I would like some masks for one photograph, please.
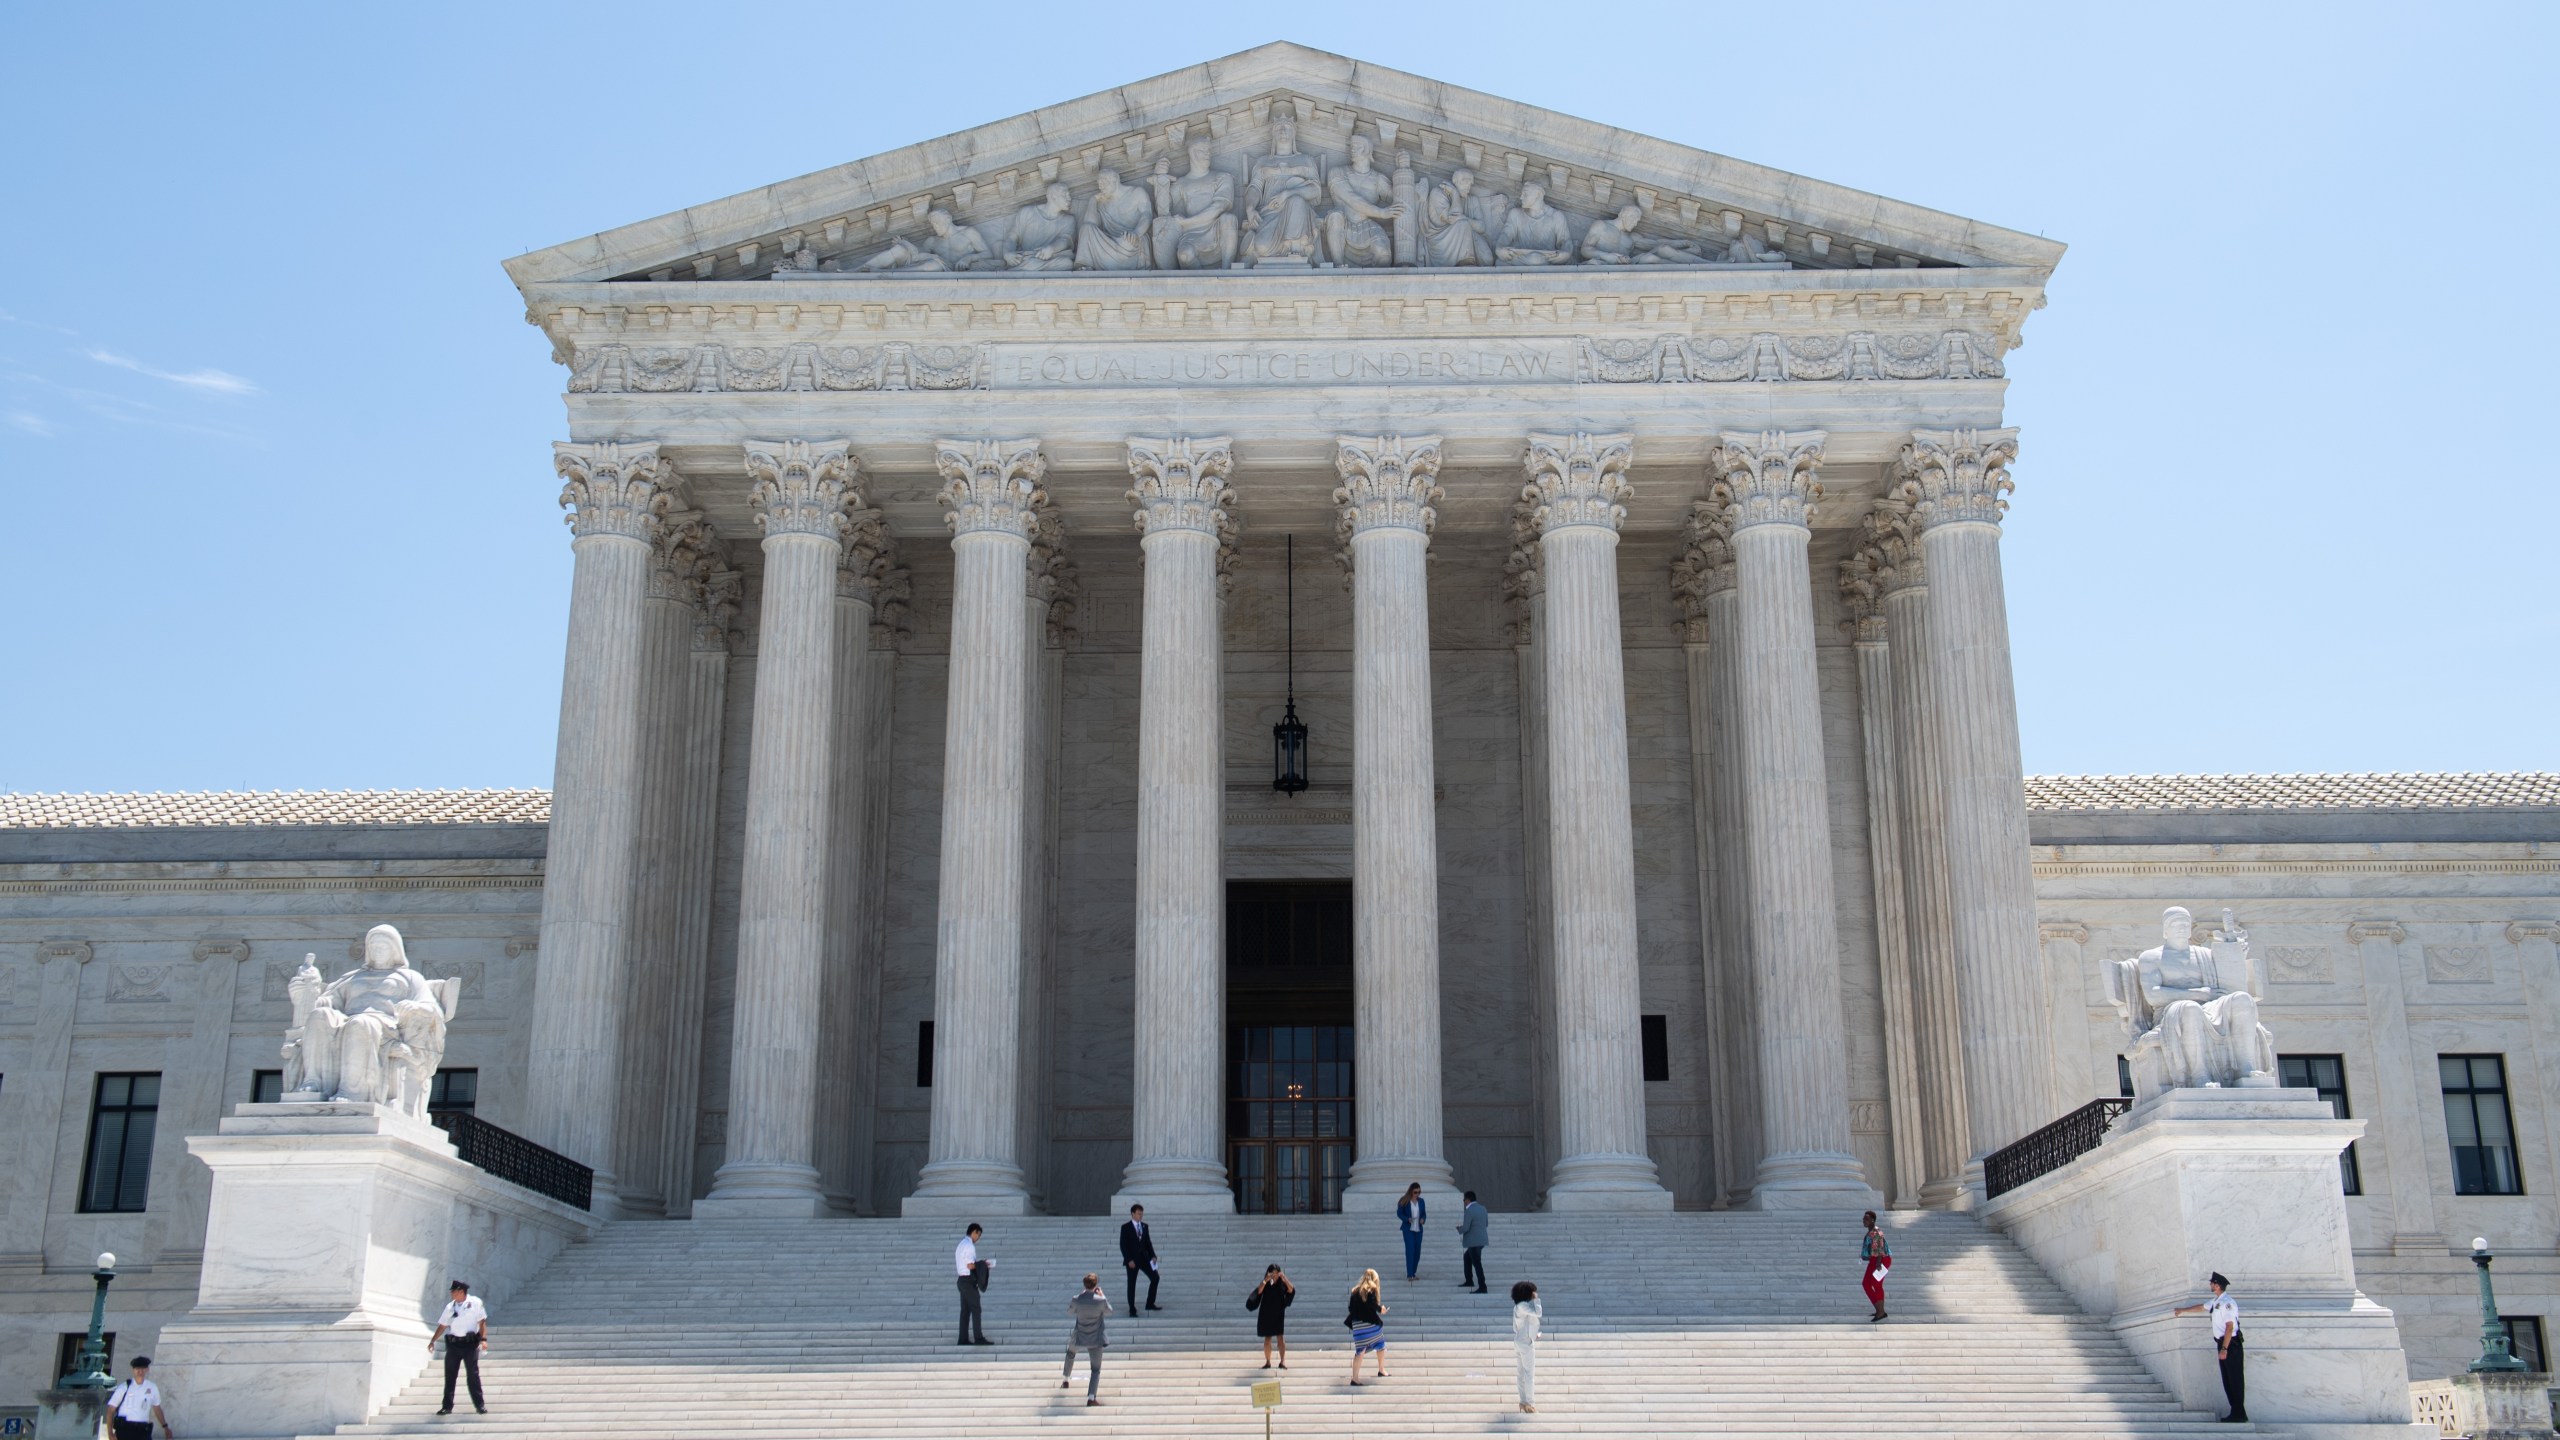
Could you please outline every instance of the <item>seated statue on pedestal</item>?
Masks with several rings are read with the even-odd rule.
[[[2227,910],[2214,947],[2192,945],[2193,917],[2185,908],[2172,906],[2163,913],[2163,943],[2133,959],[2104,962],[2107,995],[2123,1020],[2137,1099],[2147,1099],[2165,1089],[2218,1086],[2275,1087],[2276,1052],[2272,1035],[2258,1020],[2256,998],[2249,988],[2248,938]]]
[[[402,938],[395,926],[374,926],[365,936],[363,966],[325,983],[311,954],[288,984],[294,1019],[282,1050],[284,1099],[297,1102],[346,1101],[390,1105],[415,1118],[425,1118],[430,1081],[442,1059],[446,1026],[457,1011],[460,979],[431,980],[408,964]]]

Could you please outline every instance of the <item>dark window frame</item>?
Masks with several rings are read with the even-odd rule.
[[[2287,1088],[2311,1088],[2330,1103],[2335,1117],[2343,1119],[2352,1118],[2343,1054],[2300,1054],[2278,1056],[2282,1082]],[[2340,1154],[2342,1193],[2348,1196],[2362,1195],[2360,1165],[2355,1142],[2350,1142]],[[2320,1071],[2324,1064],[2335,1069],[2335,1086],[2324,1084]],[[2296,1080],[2297,1068],[2304,1078]]]
[[[1668,1016],[1661,1014],[1640,1015],[1640,1037],[1642,1077],[1646,1083],[1663,1083],[1671,1080],[1669,1053]]]
[[[467,1067],[452,1069],[439,1069],[432,1078],[427,1109],[430,1114],[457,1113],[476,1116],[477,1081],[480,1073],[476,1068]]]
[[[2518,1197],[2525,1195],[2504,1054],[2445,1053],[2439,1055],[2438,1083],[2444,1106],[2456,1196]],[[2456,1110],[2457,1102],[2469,1111],[2469,1132],[2477,1141],[2485,1132],[2483,1102],[2494,1099],[2499,1130],[2506,1136],[2503,1145],[2459,1144]],[[2448,1062],[2462,1062],[2466,1084],[2446,1085],[2445,1067]],[[2496,1084],[2481,1084],[2480,1065],[2495,1066]],[[2469,1166],[2465,1164],[2466,1151],[2473,1157]]]
[[[2545,1371],[2546,1334],[2542,1316],[2537,1315],[2502,1315],[2498,1318],[2508,1337],[2510,1354],[2525,1362],[2530,1371]]]
[[[63,1332],[58,1335],[55,1367],[45,1381],[48,1389],[56,1378],[72,1374],[87,1339],[87,1331],[74,1332]],[[106,1355],[107,1373],[112,1377],[116,1375],[115,1364],[116,1331],[102,1331],[102,1339]]]
[[[99,1072],[95,1077],[79,1197],[78,1213],[143,1213],[147,1211],[152,1152],[155,1143],[162,1072]],[[148,1104],[133,1098],[148,1081]]]
[[[918,1022],[918,1052],[915,1088],[932,1089],[935,1041],[934,1020],[925,1019]]]
[[[254,1069],[252,1073],[248,1101],[253,1104],[280,1103],[282,1094],[282,1069]]]

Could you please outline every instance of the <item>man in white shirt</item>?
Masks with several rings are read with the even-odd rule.
[[[954,1260],[960,1304],[958,1343],[962,1345],[986,1345],[994,1343],[985,1337],[982,1324],[981,1297],[993,1262],[979,1259],[977,1244],[984,1232],[979,1224],[971,1223],[955,1250]]]
[[[151,1361],[148,1356],[138,1356],[131,1361],[130,1378],[114,1387],[108,1398],[115,1440],[150,1440],[154,1421],[173,1440],[175,1431],[169,1426],[163,1410],[161,1393],[148,1374]]]
[[[478,1362],[488,1340],[487,1313],[483,1302],[470,1294],[466,1283],[456,1279],[450,1285],[450,1301],[443,1311],[428,1344],[431,1352],[438,1336],[445,1339],[443,1400],[439,1415],[452,1413],[457,1372],[467,1368],[469,1390],[476,1412],[487,1413]]]
[[[2208,1277],[2213,1299],[2203,1303],[2177,1307],[2173,1313],[2179,1315],[2202,1313],[2206,1315],[2215,1341],[2220,1374],[2230,1411],[2223,1423],[2248,1423],[2245,1405],[2244,1342],[2239,1323],[2239,1305],[2228,1296],[2229,1281],[2217,1271]]]

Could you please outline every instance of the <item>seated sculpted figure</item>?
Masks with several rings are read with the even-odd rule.
[[[2106,962],[2107,993],[2124,1021],[2137,1096],[2146,1099],[2164,1089],[2215,1086],[2275,1086],[2276,1053],[2272,1034],[2259,1022],[2256,997],[2250,992],[2247,936],[2225,910],[2225,927],[2212,947],[2192,944],[2193,921],[2189,910],[2172,906],[2163,913],[2163,943],[2132,959]]]
[[[1563,212],[1547,207],[1545,187],[1533,182],[1523,185],[1519,204],[1507,216],[1495,243],[1497,261],[1503,265],[1564,265],[1574,263],[1575,249],[1570,230],[1570,219]]]
[[[1327,253],[1338,266],[1381,267],[1394,264],[1394,223],[1406,214],[1406,207],[1395,200],[1391,179],[1373,168],[1374,143],[1365,136],[1353,135],[1349,144],[1350,167],[1333,172],[1326,189],[1336,205],[1324,217]]]
[[[1676,241],[1640,238],[1634,233],[1643,216],[1640,206],[1629,204],[1621,207],[1614,217],[1595,220],[1586,232],[1579,252],[1586,262],[1605,265],[1630,264],[1675,264],[1691,265],[1707,263],[1704,254]]]
[[[1053,182],[1046,187],[1042,202],[1019,209],[1010,221],[1000,257],[1006,269],[1037,271],[1064,271],[1073,269],[1077,222],[1073,214],[1071,193],[1065,184]]]
[[[1149,225],[1153,217],[1153,203],[1146,190],[1125,185],[1118,171],[1106,168],[1097,172],[1097,194],[1087,203],[1078,228],[1075,268],[1079,270],[1143,270],[1151,267],[1154,257]]]
[[[1448,181],[1434,181],[1426,191],[1420,229],[1419,264],[1432,267],[1483,266],[1494,262],[1490,231],[1473,215],[1470,204],[1479,198],[1474,194],[1475,175],[1470,169],[1459,168]]]
[[[912,271],[917,272],[960,271],[995,268],[995,254],[975,226],[959,225],[949,211],[937,208],[927,212],[929,234],[914,240],[901,239],[862,265],[864,271]]]
[[[1235,177],[1210,167],[1211,147],[1206,139],[1193,139],[1187,147],[1188,175],[1173,177],[1169,160],[1159,160],[1150,183],[1156,215],[1152,225],[1154,260],[1158,269],[1211,270],[1227,268],[1234,260],[1239,236]]]
[[[1273,152],[1250,163],[1239,249],[1239,260],[1253,264],[1310,265],[1318,258],[1319,223],[1315,207],[1323,192],[1321,160],[1298,152],[1296,122],[1283,112],[1272,120]]]
[[[443,1056],[445,1031],[457,1008],[460,979],[431,980],[408,964],[401,933],[388,924],[375,926],[365,936],[363,966],[324,983],[310,954],[287,987],[293,1006],[293,1023],[282,1050],[285,1097],[297,1101],[349,1101],[388,1105],[423,1120],[430,1081]]]

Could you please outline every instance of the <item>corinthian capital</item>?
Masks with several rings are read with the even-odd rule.
[[[1899,478],[1906,497],[1914,501],[1916,517],[1922,530],[1959,523],[1998,524],[2007,507],[2005,496],[2014,488],[2006,468],[2017,456],[2018,432],[2015,428],[1987,430],[1966,428],[1946,430],[1916,430],[1901,452]]]
[[[1927,582],[1922,548],[1919,542],[1919,527],[1908,502],[1889,497],[1877,501],[1862,518],[1858,540],[1852,558],[1865,564],[1874,576],[1878,598],[1914,588],[1924,588]]]
[[[565,481],[559,504],[572,509],[566,520],[576,538],[604,535],[647,541],[655,535],[659,519],[674,503],[673,491],[679,480],[672,463],[661,458],[657,444],[554,442],[555,468]]]
[[[671,511],[661,516],[651,546],[648,586],[649,598],[676,601],[689,605],[693,604],[704,573],[712,562],[710,533],[704,516],[699,511]]]
[[[1233,466],[1229,437],[1177,437],[1163,438],[1133,437],[1126,441],[1128,469],[1135,482],[1125,497],[1138,508],[1132,517],[1141,535],[1163,531],[1191,531],[1220,537],[1227,529],[1225,509],[1236,498],[1226,482]]]
[[[1694,639],[1706,638],[1701,628],[1706,622],[1709,597],[1735,588],[1737,581],[1731,538],[1731,519],[1725,507],[1710,500],[1694,501],[1682,537],[1682,546],[1671,562],[1671,589]]]
[[[878,575],[888,562],[889,541],[883,511],[869,507],[849,509],[845,514],[836,580],[837,597],[869,603],[875,600]]]
[[[1841,630],[1859,644],[1882,643],[1886,638],[1886,619],[1882,611],[1882,585],[1871,554],[1861,549],[1841,561],[1838,569],[1839,585],[1845,612]]]
[[[1575,432],[1567,434],[1533,433],[1528,436],[1524,461],[1529,478],[1521,494],[1532,506],[1532,518],[1540,536],[1571,526],[1596,526],[1615,531],[1625,518],[1624,502],[1635,494],[1626,473],[1632,462],[1633,436]]]
[[[713,558],[705,568],[701,585],[695,599],[693,648],[698,651],[722,650],[728,647],[740,606],[743,590],[743,576]]]
[[[1336,469],[1343,483],[1333,493],[1346,537],[1381,528],[1409,529],[1428,535],[1436,524],[1436,504],[1444,492],[1434,483],[1441,459],[1439,436],[1337,437]]]
[[[746,441],[745,466],[754,483],[749,494],[759,527],[766,535],[809,534],[839,541],[844,534],[846,512],[861,505],[852,483],[856,467],[846,441],[786,441]]]
[[[944,440],[936,441],[936,465],[946,483],[939,497],[948,510],[946,521],[956,537],[982,533],[997,533],[1028,540],[1038,528],[1037,508],[1046,496],[1040,487],[1047,466],[1036,439],[1004,440]]]
[[[1709,455],[1713,494],[1729,507],[1734,531],[1768,523],[1809,528],[1814,505],[1824,494],[1817,475],[1827,437],[1824,431],[1723,432]]]

